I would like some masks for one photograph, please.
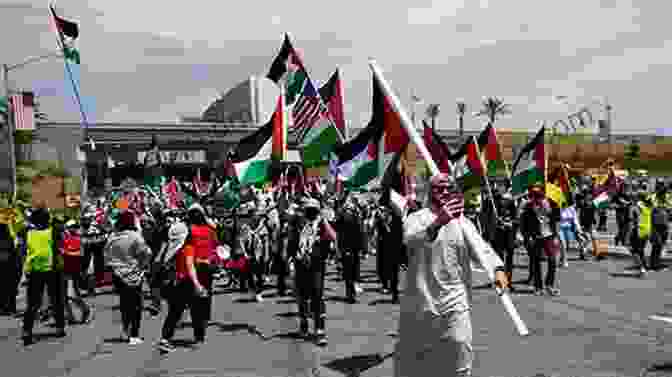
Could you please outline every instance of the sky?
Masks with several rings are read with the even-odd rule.
[[[485,96],[498,96],[511,106],[512,113],[498,121],[498,127],[535,129],[539,121],[553,122],[586,105],[598,119],[606,96],[612,107],[614,133],[636,132],[651,133],[672,125],[658,109],[665,108],[672,75],[672,29],[667,24],[672,4],[666,1],[588,0],[431,1],[419,0],[405,2],[346,0],[331,2],[299,0],[284,2],[247,0],[242,2],[214,1],[61,0],[55,5],[60,16],[80,22],[79,46],[82,61],[81,94],[95,103],[95,121],[108,122],[175,122],[181,115],[198,116],[220,95],[251,75],[265,75],[281,44],[285,32],[289,32],[295,47],[302,50],[310,77],[319,84],[325,82],[337,67],[342,71],[347,122],[356,129],[365,125],[370,117],[372,76],[367,61],[374,57],[405,104],[413,92],[427,103],[439,103],[438,128],[456,129],[456,100],[465,101],[469,115],[465,121],[467,129],[481,129],[484,121],[473,116]],[[0,63],[13,64],[57,49],[56,38],[49,27],[47,1],[0,0]],[[43,111],[54,121],[79,121],[80,115],[66,87],[63,63],[57,59],[50,59],[10,72],[10,84],[13,88],[36,91]]]

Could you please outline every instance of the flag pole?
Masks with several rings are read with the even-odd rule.
[[[389,84],[385,79],[380,68],[375,60],[370,59],[369,64],[374,76],[384,93],[390,100],[391,105],[400,118],[401,124],[408,134],[410,139],[416,146],[427,163],[428,168],[433,176],[441,174],[436,164],[419,134],[413,125],[397,96],[392,90]],[[497,286],[496,291],[507,312],[513,321],[520,336],[524,336],[528,335],[529,331],[521,318],[510,297],[505,291]],[[467,232],[463,230],[466,241],[474,245],[481,245],[485,243],[487,245],[480,235]],[[474,251],[484,268],[488,265],[480,247],[475,247]],[[488,270],[490,280],[494,281],[495,276]]]
[[[483,176],[489,196],[490,200],[495,215],[498,219],[497,209],[495,205],[494,197],[492,191],[489,181],[487,172],[486,168],[476,137],[472,135],[472,140],[476,148],[478,158],[481,165],[482,171],[484,172]]]

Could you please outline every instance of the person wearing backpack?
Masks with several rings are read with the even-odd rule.
[[[169,229],[169,240],[161,255],[161,262],[163,267],[162,276],[165,294],[168,304],[168,314],[163,324],[161,338],[158,344],[159,351],[166,353],[174,351],[175,347],[172,341],[177,325],[180,320],[185,309],[189,306],[194,336],[197,343],[204,343],[208,318],[202,301],[209,296],[207,289],[199,277],[196,269],[195,260],[196,254],[188,227],[183,223],[176,223]]]
[[[656,184],[656,193],[652,196],[653,207],[651,215],[652,230],[651,235],[651,250],[649,268],[655,271],[663,270],[665,267],[660,261],[663,248],[668,239],[669,229],[669,212],[671,208],[670,198],[667,187],[661,179]]]
[[[105,261],[108,266],[112,268],[113,274],[113,284],[119,296],[122,321],[122,338],[128,341],[130,345],[138,345],[143,342],[139,335],[141,323],[143,306],[143,293],[142,288],[144,280],[144,274],[151,257],[151,251],[138,231],[133,214],[128,211],[124,211],[120,215],[116,225],[115,232],[110,235],[104,249]]]

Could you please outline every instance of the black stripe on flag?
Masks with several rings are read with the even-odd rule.
[[[253,158],[266,143],[272,138],[273,130],[273,122],[277,113],[274,113],[268,123],[261,127],[253,133],[241,139],[233,152],[231,160],[234,163],[242,162]]]

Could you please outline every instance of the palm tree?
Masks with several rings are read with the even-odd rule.
[[[464,117],[466,113],[466,105],[463,101],[458,101],[457,104],[457,112],[459,123],[459,135],[460,139],[462,139],[464,134]]]
[[[486,116],[490,124],[494,125],[495,122],[500,116],[512,114],[511,113],[510,105],[506,104],[502,99],[495,97],[489,97],[484,99],[482,103],[482,109],[475,116]]]
[[[439,104],[430,104],[427,109],[426,113],[427,115],[431,120],[431,126],[433,131],[435,131],[435,123],[436,119],[440,113]]]

